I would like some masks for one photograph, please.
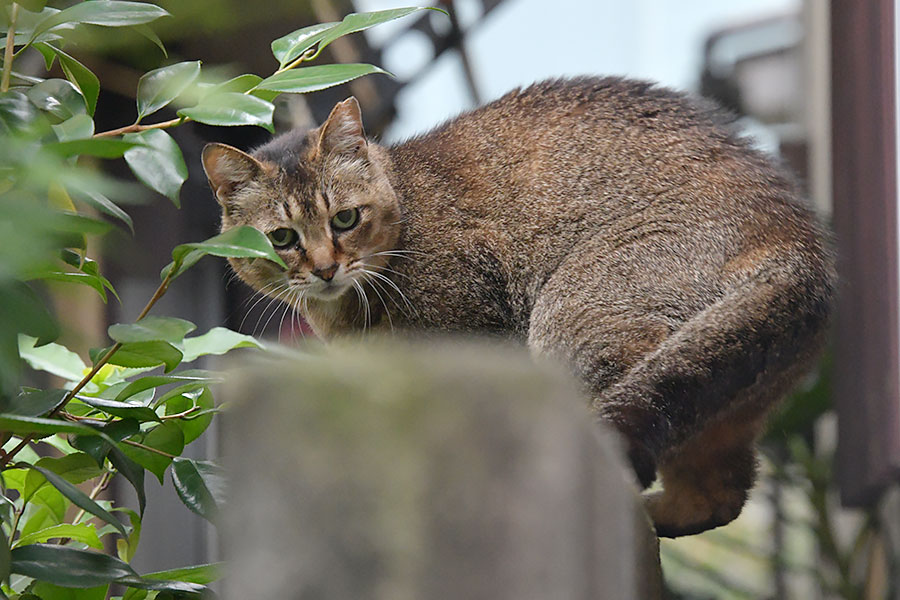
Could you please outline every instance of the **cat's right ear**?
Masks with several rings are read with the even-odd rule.
[[[235,193],[259,176],[263,168],[262,164],[254,158],[238,149],[224,144],[216,143],[210,143],[205,146],[202,152],[202,161],[203,167],[216,198],[223,207],[227,207],[229,201]]]

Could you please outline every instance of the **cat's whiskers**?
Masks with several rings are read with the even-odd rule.
[[[410,316],[403,306],[399,304],[392,294],[377,279],[365,277],[363,281],[370,284],[375,292],[381,300],[386,312],[390,318],[389,310],[382,296],[379,292],[379,290],[389,297],[393,303],[403,315]]]
[[[391,316],[387,305],[379,289],[375,284],[377,280],[370,280],[366,279],[364,281],[372,285],[372,288],[380,300],[384,308],[385,313],[388,319],[390,329],[393,334],[394,329],[392,317]],[[382,288],[381,289],[387,294],[388,292]]]
[[[370,323],[370,309],[368,299],[366,294],[360,283],[356,279],[352,279],[352,283],[358,290],[363,305],[365,309],[365,315],[363,327],[363,333],[369,327]]]
[[[364,259],[380,256],[387,256],[397,258],[403,258],[409,260],[415,260],[410,255],[414,255],[427,256],[427,253],[418,251],[402,249],[396,249],[392,250],[382,251],[361,257],[359,260],[366,260]]]
[[[239,279],[238,273],[232,269],[228,269],[223,276],[224,280],[224,288],[227,290],[234,281]]]
[[[292,309],[292,303],[294,296],[297,291],[295,287],[290,287],[288,293],[284,302],[285,306],[279,323],[278,330],[278,342],[281,343],[281,338],[283,329],[284,321],[287,315],[288,311]]]
[[[244,309],[248,306],[247,305],[259,296],[260,298],[265,296],[271,288],[276,287],[285,283],[287,281],[280,280],[276,280],[269,283],[258,289],[254,290],[253,294],[242,302],[241,308]]]
[[[415,316],[418,317],[418,312],[406,296],[395,283],[389,278],[381,273],[360,267],[359,270],[371,276],[379,279],[394,289],[403,301],[404,303]]]
[[[362,293],[359,285],[355,279],[351,280],[353,285],[353,289],[357,296],[358,300],[358,308],[356,314],[354,318],[358,319],[363,309],[363,304]]]
[[[248,299],[243,303],[246,304],[253,300],[257,295],[259,296],[253,304],[247,309],[238,329],[241,331],[246,320],[250,315],[255,307],[269,296],[269,294],[276,293],[276,291],[280,291],[281,286],[289,287],[289,282],[283,281],[275,281],[268,284],[256,292]],[[275,285],[273,289],[267,291],[266,288]],[[262,316],[261,315],[257,322],[257,327]],[[265,309],[261,312],[265,314]]]
[[[288,283],[284,289],[280,291],[277,295],[271,297],[270,302],[262,312],[260,317],[257,321],[256,326],[254,329],[254,337],[257,335],[256,331],[263,316],[265,316],[265,312],[274,304],[276,306],[268,318],[260,331],[260,334],[266,330],[271,320],[277,312],[277,302],[291,290],[290,286]]]
[[[298,294],[296,299],[292,303],[292,342],[296,337],[296,333],[301,331],[301,338],[303,337],[303,333],[301,311],[304,304],[307,289],[301,288],[297,288]]]
[[[379,265],[367,263],[362,263],[367,267],[383,270],[406,279],[411,279],[408,275],[395,270],[385,265]]]

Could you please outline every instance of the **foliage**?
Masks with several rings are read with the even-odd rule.
[[[132,231],[135,223],[120,205],[135,193],[135,184],[114,179],[95,166],[98,160],[123,158],[139,182],[179,205],[179,191],[188,174],[180,148],[165,130],[192,121],[218,126],[257,125],[272,131],[273,99],[283,92],[308,93],[384,70],[365,64],[303,66],[335,39],[421,10],[408,8],[348,15],[343,21],[305,27],[271,43],[278,68],[267,78],[246,74],[222,82],[209,78],[198,60],[169,64],[145,73],[136,88],[136,122],[113,130],[95,132],[101,81],[78,58],[72,42],[99,28],[133,28],[165,51],[158,37],[146,25],[169,14],[153,3],[110,0],[81,1],[60,9],[47,6],[47,0],[0,0],[0,48],[5,48],[0,90],[0,301],[0,432],[3,495],[0,499],[0,598],[105,598],[111,582],[128,588],[125,598],[199,597],[218,575],[216,565],[203,565],[140,576],[129,565],[137,547],[146,500],[144,481],[148,471],[163,483],[167,474],[187,508],[211,520],[223,501],[225,479],[218,465],[181,456],[185,446],[200,436],[220,410],[210,390],[221,374],[181,366],[207,354],[221,354],[240,347],[263,347],[255,339],[221,328],[194,336],[195,325],[182,319],[148,314],[174,281],[205,255],[255,257],[283,264],[265,235],[249,227],[236,228],[201,243],[182,244],[172,251],[172,262],[163,268],[159,287],[133,322],[111,325],[109,346],[91,351],[89,361],[57,342],[61,327],[43,302],[45,281],[58,281],[91,287],[105,303],[116,289],[87,254],[88,240],[118,226]],[[115,475],[122,475],[137,492],[137,512],[97,498]],[[48,72],[56,63],[66,78],[41,78],[14,70],[22,52],[40,52]],[[41,370],[65,383],[49,389],[22,386],[23,376],[36,381]],[[169,105],[178,108],[175,119],[146,123],[147,119]],[[103,553],[104,546],[115,548],[115,556]]]

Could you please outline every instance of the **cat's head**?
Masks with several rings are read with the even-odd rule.
[[[303,298],[329,301],[338,299],[355,285],[361,290],[366,279],[377,278],[390,256],[381,253],[393,250],[399,237],[401,216],[399,203],[385,173],[383,151],[365,140],[358,102],[353,97],[335,106],[325,125],[308,132],[294,131],[277,138],[250,155],[224,144],[209,144],[204,149],[202,157],[204,168],[214,193],[222,208],[222,230],[247,224],[265,233],[287,266],[286,270],[267,260],[231,259],[232,266],[242,279],[256,289],[296,304]]]

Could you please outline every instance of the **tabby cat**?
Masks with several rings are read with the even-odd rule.
[[[545,82],[515,91],[409,141],[388,148],[366,139],[355,98],[337,104],[324,125],[311,131],[292,130],[249,154],[223,144],[210,144],[203,150],[204,169],[222,209],[222,229],[248,224],[266,233],[288,268],[263,260],[233,259],[232,266],[245,282],[268,295],[286,297],[322,338],[366,330],[410,329],[497,334],[524,342],[535,355],[561,358],[581,380],[597,416],[623,433],[634,472],[645,489],[660,474],[664,490],[647,497],[647,507],[661,537],[694,534],[729,522],[739,514],[755,478],[754,443],[774,402],[785,395],[819,351],[829,317],[835,276],[826,233],[802,201],[794,179],[735,133],[727,116],[712,105],[648,83],[618,78],[580,78]]]

